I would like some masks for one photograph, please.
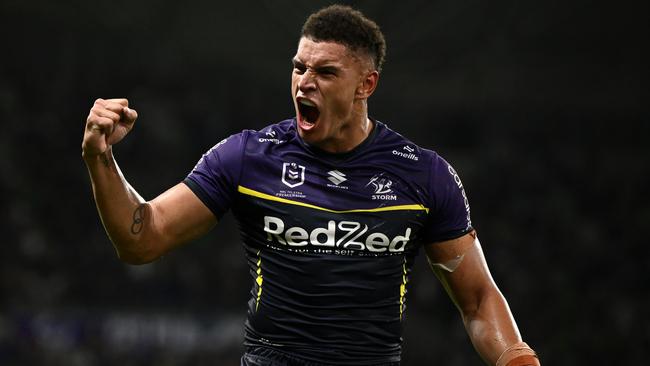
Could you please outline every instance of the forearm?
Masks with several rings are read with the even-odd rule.
[[[521,341],[521,336],[507,303],[505,299],[497,288],[492,288],[482,298],[482,300],[475,309],[466,309],[462,311],[463,315],[463,320],[468,334],[476,350],[487,364],[491,365],[495,365],[500,355],[509,347]]]
[[[88,156],[85,153],[83,157],[88,169],[92,185],[93,193],[100,218],[108,235],[114,246],[120,259],[128,263],[137,264],[146,263],[156,258],[152,251],[151,238],[151,224],[152,220],[151,207],[128,183],[122,174],[109,147],[104,154]]]
[[[521,342],[521,337],[516,324],[506,301],[494,282],[488,268],[479,242],[474,232],[454,240],[430,245],[425,247],[432,269],[459,310],[468,334],[476,350],[488,365],[509,366],[534,366],[539,364],[534,352],[528,346]],[[451,267],[447,266],[433,265],[450,263],[451,260],[460,262]]]

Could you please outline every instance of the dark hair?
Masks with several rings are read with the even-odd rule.
[[[385,39],[378,25],[373,21],[367,18],[359,11],[348,6],[340,5],[331,5],[320,10],[310,15],[304,24],[302,30],[301,35],[316,41],[329,41],[339,43],[347,47],[354,52],[362,52],[371,57],[374,63],[375,68],[380,72],[384,61],[386,50],[386,44]]]

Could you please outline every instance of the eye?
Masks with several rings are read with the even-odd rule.
[[[326,67],[324,68],[320,68],[316,70],[318,74],[328,77],[335,76],[337,75],[336,70],[333,68]]]
[[[306,67],[304,65],[298,64],[293,64],[293,68],[295,73],[300,75],[305,73],[304,72],[306,71]]]

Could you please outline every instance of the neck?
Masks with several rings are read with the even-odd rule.
[[[368,118],[366,101],[363,101],[358,108],[354,108],[350,116],[349,123],[344,124],[342,128],[338,132],[337,138],[329,143],[318,147],[324,150],[333,153],[342,153],[349,152],[363,142],[370,134],[374,127],[374,123]]]

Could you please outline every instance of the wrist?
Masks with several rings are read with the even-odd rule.
[[[91,153],[85,150],[82,150],[82,157],[87,165],[93,165],[97,163],[101,163],[103,165],[108,167],[113,159],[112,148],[109,146],[104,152],[96,153]]]
[[[505,349],[504,351],[496,362],[496,366],[540,366],[539,360],[535,352],[524,342],[519,342]]]

